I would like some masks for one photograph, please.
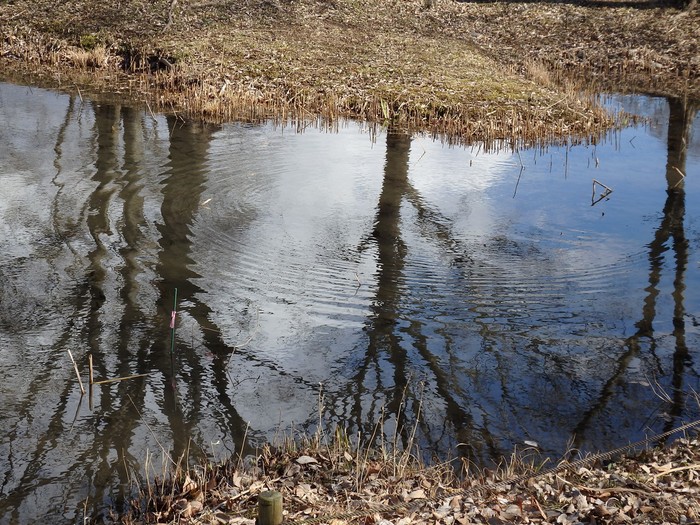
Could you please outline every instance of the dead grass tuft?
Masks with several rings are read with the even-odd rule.
[[[74,67],[81,70],[90,69],[97,69],[107,67],[109,60],[109,54],[104,46],[98,46],[89,50],[72,48],[65,51],[65,57],[72,65]]]

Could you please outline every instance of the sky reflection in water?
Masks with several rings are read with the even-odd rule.
[[[481,462],[506,453],[525,440],[537,441],[547,455],[561,456],[570,440],[583,449],[609,449],[698,416],[698,405],[688,393],[699,388],[697,370],[699,283],[700,119],[689,109],[652,98],[614,98],[610,103],[639,109],[650,117],[649,125],[622,131],[601,144],[513,152],[450,147],[419,137],[380,135],[375,143],[353,123],[332,134],[249,125],[197,126],[130,107],[100,104],[43,90],[0,84],[0,181],[0,392],[4,406],[0,418],[0,523],[31,522],[44,517],[74,522],[86,497],[98,506],[154,453],[160,466],[160,442],[177,457],[190,447],[221,458],[241,449],[246,432],[252,446],[290,427],[313,432],[321,399],[325,426],[341,425],[366,440],[378,423],[404,443],[415,424],[423,451],[445,457],[464,455]],[[93,355],[97,380],[143,373],[148,377],[99,386],[90,404],[80,393],[66,350],[71,349],[86,376],[87,354]],[[171,359],[168,325],[176,287],[179,301],[176,349]],[[690,136],[668,126],[670,109],[693,124]],[[592,207],[593,178],[615,190]],[[670,141],[690,140],[686,153],[667,153]],[[682,184],[672,177],[675,167],[687,172]],[[664,402],[654,391],[662,388],[671,398]]]

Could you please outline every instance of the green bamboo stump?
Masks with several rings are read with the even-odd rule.
[[[260,494],[258,500],[258,516],[257,525],[280,525],[282,522],[282,493],[275,491],[265,491]]]

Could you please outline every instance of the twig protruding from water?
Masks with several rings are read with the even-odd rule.
[[[602,200],[608,197],[613,191],[612,189],[601,182],[593,178],[592,195],[592,206],[596,204]],[[596,197],[596,185],[603,186],[604,190],[597,199]]]
[[[74,359],[70,350],[71,349],[67,349],[67,351],[71,360],[73,364],[77,379],[78,379],[79,384],[81,392],[81,396],[85,394],[85,390],[82,383],[77,365]]]

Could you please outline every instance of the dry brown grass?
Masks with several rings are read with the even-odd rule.
[[[415,455],[378,439],[360,445],[340,429],[327,439],[314,436],[304,439],[284,439],[275,447],[265,445],[253,456],[184,468],[185,462],[163,462],[167,467],[156,479],[144,481],[137,488],[140,495],[133,499],[124,513],[111,515],[114,522],[129,524],[144,523],[217,524],[254,525],[258,496],[262,491],[275,490],[283,494],[284,522],[303,524],[330,523],[340,525],[361,521],[379,524],[384,518],[400,525],[516,523],[634,523],[647,524],[692,522],[700,516],[698,467],[700,463],[700,441],[685,437],[665,448],[650,448],[638,455],[621,457],[604,466],[597,461],[571,470],[564,464],[554,472],[541,472],[547,461],[534,449],[514,453],[495,469],[468,469],[460,473],[448,463],[427,466]]]
[[[88,0],[73,0],[56,6],[53,2],[20,0],[0,7],[0,19],[4,36],[0,53],[15,69],[41,71],[71,87],[73,69],[101,68],[92,83],[95,89],[120,90],[155,102],[158,108],[216,120],[276,118],[331,123],[343,118],[353,118],[427,132],[454,142],[487,141],[531,142],[556,140],[571,134],[587,141],[612,124],[612,118],[580,94],[562,93],[555,85],[543,86],[505,68],[476,49],[471,41],[459,35],[463,7],[449,0],[436,0],[428,10],[420,0],[341,0],[257,1],[235,3],[217,0],[180,2],[167,25],[170,2],[125,1],[108,6]],[[87,41],[98,46],[87,51],[79,47]],[[105,49],[109,57],[95,57],[96,49]]]
[[[534,61],[544,66],[558,77],[575,79],[578,83],[589,84],[595,88],[627,92],[638,92],[700,99],[700,6],[682,12],[663,0],[600,0],[588,2],[533,2],[465,3],[461,17],[473,25],[472,41],[490,55],[521,68]]]
[[[82,49],[68,49],[65,53],[66,58],[76,69],[97,69],[107,67],[109,62],[109,54],[104,46],[97,46],[96,48],[88,50]]]
[[[147,100],[160,109],[215,120],[276,118],[333,125],[340,118],[354,118],[428,133],[455,142],[515,143],[556,141],[571,136],[583,140],[593,140],[615,121],[584,94],[601,88],[650,90],[661,93],[700,95],[700,17],[697,10],[682,12],[659,5],[631,7],[611,1],[606,7],[558,3],[460,3],[449,0],[243,0],[122,1],[104,4],[95,0],[69,0],[60,4],[47,0],[16,0],[0,4],[0,54],[5,69],[36,75],[65,88],[88,83],[97,91],[116,91]]]
[[[466,460],[426,465],[414,439],[418,424],[402,429],[400,418],[395,421],[393,436],[384,433],[385,422],[380,420],[370,435],[351,435],[342,426],[330,431],[323,426],[323,394],[319,394],[318,430],[313,434],[282,433],[274,441],[276,445],[265,444],[254,454],[244,457],[240,453],[222,461],[190,465],[187,456],[174,461],[165,449],[161,449],[161,468],[153,468],[150,457],[146,459],[143,479],[134,478],[136,492],[123,513],[112,512],[112,521],[125,524],[152,523],[255,525],[258,495],[270,490],[282,493],[285,523],[345,525],[359,520],[376,524],[388,519],[399,525],[523,523],[634,523],[647,524],[693,522],[700,516],[700,477],[696,474],[700,465],[700,440],[687,434],[667,447],[650,446],[659,438],[697,427],[697,421],[626,447],[553,466],[534,444],[514,452],[493,469],[475,468]]]

